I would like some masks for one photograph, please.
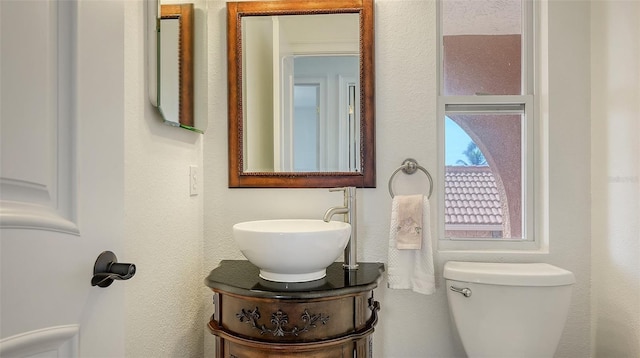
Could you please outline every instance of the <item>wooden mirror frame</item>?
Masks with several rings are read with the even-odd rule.
[[[276,188],[324,188],[345,186],[366,187],[376,187],[375,169],[375,141],[374,64],[374,7],[373,0],[282,0],[274,1],[227,2],[227,43],[228,65],[228,102],[229,188],[249,187]],[[360,92],[361,116],[360,126],[361,144],[360,152],[361,172],[243,172],[243,115],[242,92],[242,48],[241,33],[242,16],[337,14],[338,13],[358,13],[360,17]]]
[[[192,130],[201,131],[194,128],[194,29],[194,9],[193,4],[181,4],[177,5],[161,5],[161,19],[179,19],[179,25],[179,100],[178,120],[181,127]],[[162,102],[159,106],[162,107]],[[161,88],[161,82],[159,88]]]

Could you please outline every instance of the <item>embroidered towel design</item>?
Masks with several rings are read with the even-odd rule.
[[[398,228],[396,240],[396,249],[421,249],[422,243],[422,233],[423,199],[423,195],[405,195],[401,196],[397,196],[398,204]]]

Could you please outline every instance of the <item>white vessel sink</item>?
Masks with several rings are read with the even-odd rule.
[[[264,280],[283,282],[304,282],[321,279],[326,276],[326,268],[334,262],[341,254],[347,245],[351,230],[350,224],[337,221],[324,222],[323,220],[301,219],[284,219],[282,220],[271,220],[251,221],[238,223],[233,226],[233,235],[243,254],[248,260],[260,269],[260,275]]]

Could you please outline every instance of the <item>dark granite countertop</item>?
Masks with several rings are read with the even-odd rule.
[[[205,280],[205,284],[213,290],[237,294],[245,296],[255,297],[285,299],[311,299],[362,292],[376,288],[384,270],[384,263],[359,263],[359,269],[350,271],[344,270],[341,262],[334,263],[327,268],[327,276],[319,280],[297,283],[276,282],[265,280],[259,277],[259,269],[247,260],[223,260],[218,267],[213,270]]]

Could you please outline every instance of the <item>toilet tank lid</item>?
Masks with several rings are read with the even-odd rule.
[[[556,286],[569,285],[575,283],[575,277],[573,273],[567,270],[545,263],[497,263],[448,261],[445,265],[443,275],[445,279],[466,282],[486,284],[517,286]]]

